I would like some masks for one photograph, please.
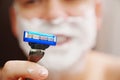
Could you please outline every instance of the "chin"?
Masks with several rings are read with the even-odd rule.
[[[48,48],[45,53],[46,53],[42,60],[37,63],[39,63],[47,68],[49,69],[47,70],[58,71],[63,71],[70,68],[71,67],[79,60],[81,59],[84,54],[84,50],[85,52],[84,48],[83,50],[81,46],[74,42],[74,43],[63,45],[59,46],[53,47]]]

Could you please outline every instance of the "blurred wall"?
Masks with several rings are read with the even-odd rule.
[[[101,30],[100,30],[98,38],[97,43],[96,49],[100,51],[102,51],[108,53],[114,54],[116,55],[120,55],[120,0],[103,0],[103,20]]]
[[[0,67],[2,67],[6,61],[11,60],[25,60],[27,59],[25,55],[20,48],[19,49],[18,43],[16,39],[13,35],[11,31],[11,23],[9,13],[9,11],[11,3],[12,0],[0,0]]]

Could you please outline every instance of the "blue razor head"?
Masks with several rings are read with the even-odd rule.
[[[42,45],[46,44],[44,45],[50,45],[55,46],[57,41],[57,37],[55,35],[51,34],[42,33],[29,31],[24,31],[23,41],[24,40],[26,42],[40,44],[44,44]]]

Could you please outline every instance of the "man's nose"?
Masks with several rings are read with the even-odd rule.
[[[65,18],[67,16],[65,10],[59,3],[55,2],[50,2],[52,3],[46,4],[48,5],[44,8],[41,18],[45,20],[50,22],[51,21],[58,18],[62,18],[60,17]]]

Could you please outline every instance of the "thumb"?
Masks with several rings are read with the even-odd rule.
[[[27,61],[8,61],[5,65],[2,70],[2,80],[17,80],[21,77],[24,78],[29,78],[33,80],[42,80],[47,78],[48,74],[48,73],[47,69],[46,69],[38,64],[36,63],[31,62]]]

